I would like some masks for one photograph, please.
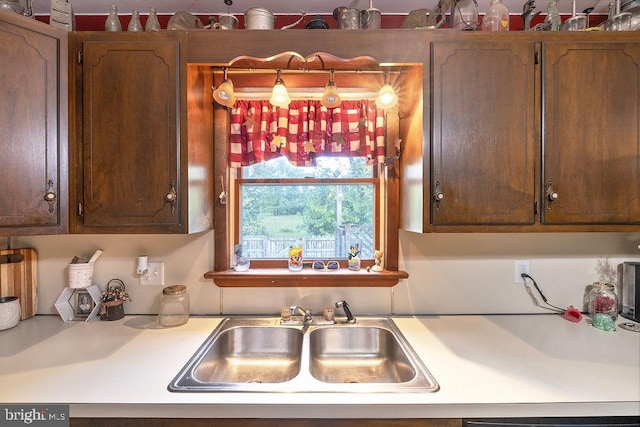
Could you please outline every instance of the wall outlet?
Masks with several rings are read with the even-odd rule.
[[[140,285],[164,285],[164,262],[148,262],[148,271],[144,274],[140,275]]]
[[[529,260],[517,260],[515,261],[516,283],[523,284],[525,283],[525,279],[520,275],[525,274],[530,274],[530,264]]]

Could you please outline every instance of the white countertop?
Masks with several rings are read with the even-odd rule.
[[[434,393],[174,393],[167,391],[167,385],[220,321],[221,317],[192,317],[186,325],[168,329],[156,329],[154,316],[128,316],[119,321],[63,322],[56,316],[38,316],[21,322],[17,327],[0,332],[0,403],[70,404],[71,417],[139,417],[282,418],[293,417],[316,418],[429,418],[640,415],[640,334],[620,329],[615,332],[604,332],[590,326],[584,321],[574,324],[557,315],[477,315],[473,316],[441,316],[393,317],[396,323],[440,385],[440,390]]]

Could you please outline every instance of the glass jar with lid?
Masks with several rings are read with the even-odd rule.
[[[172,285],[164,288],[161,296],[158,313],[158,321],[161,326],[168,327],[178,326],[187,323],[189,316],[189,296],[185,285]]]
[[[588,296],[588,303],[587,305],[589,314],[592,319],[598,314],[604,314],[609,316],[614,320],[618,317],[618,309],[617,296],[613,285],[605,282],[594,282]]]

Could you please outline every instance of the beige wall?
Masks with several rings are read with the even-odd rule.
[[[155,313],[157,300],[163,286],[139,286],[136,271],[136,257],[146,253],[150,261],[165,261],[165,285],[183,283],[188,285],[192,314],[276,314],[283,305],[297,304],[318,311],[340,299],[347,299],[355,314],[426,314],[525,313],[546,312],[536,306],[526,288],[514,282],[515,259],[530,259],[531,273],[551,303],[560,306],[581,305],[584,287],[597,279],[595,267],[599,259],[607,257],[614,266],[624,260],[640,261],[640,233],[448,234],[420,234],[400,232],[400,267],[411,275],[394,288],[289,288],[221,289],[203,278],[203,273],[213,268],[213,232],[189,236],[161,235],[73,235],[12,238],[12,247],[32,247],[38,250],[39,295],[38,314],[56,314],[54,302],[66,285],[66,265],[74,255],[89,257],[97,248],[105,251],[95,266],[94,282],[103,288],[111,278],[119,278],[125,282],[133,300],[124,307],[129,314]],[[6,247],[6,239],[0,237],[0,247]]]

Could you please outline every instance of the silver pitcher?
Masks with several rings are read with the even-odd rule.
[[[333,16],[337,23],[337,28],[342,29],[353,30],[361,28],[361,11],[358,9],[350,7],[339,7],[333,10]]]
[[[275,20],[276,18],[272,12],[264,8],[256,7],[253,7],[244,12],[245,29],[254,29],[265,30],[263,29],[272,30],[275,26]],[[302,13],[302,16],[295,22],[280,28],[284,30],[292,28],[299,24],[304,19],[305,13]]]
[[[360,12],[360,25],[362,29],[366,29],[373,30],[381,28],[381,14],[379,10],[374,8],[368,8],[370,9],[365,9]]]
[[[234,15],[230,14],[222,14],[218,16],[218,20],[216,23],[214,17],[210,17],[210,29],[232,30],[238,28],[238,19]]]
[[[32,4],[33,0],[26,0],[26,7],[21,4],[19,0],[0,0],[0,10],[4,10],[13,12],[29,17],[33,17]]]

